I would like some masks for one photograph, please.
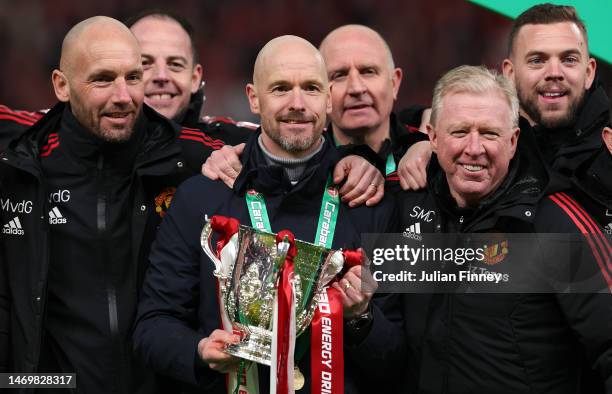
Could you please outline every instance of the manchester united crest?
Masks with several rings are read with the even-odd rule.
[[[165,216],[166,212],[170,206],[176,189],[175,187],[168,187],[163,189],[161,193],[155,198],[155,210],[162,218]]]
[[[484,258],[483,262],[488,265],[494,265],[499,263],[504,260],[508,252],[508,242],[509,241],[505,240],[498,243],[491,245],[484,245]]]

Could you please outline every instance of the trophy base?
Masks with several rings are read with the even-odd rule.
[[[234,327],[244,333],[244,338],[240,343],[228,345],[224,351],[233,356],[251,361],[264,365],[271,366],[271,337],[272,333],[268,330],[253,326],[243,327]]]

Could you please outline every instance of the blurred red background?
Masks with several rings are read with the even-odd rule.
[[[107,15],[123,20],[148,8],[164,8],[184,16],[194,25],[204,71],[206,101],[205,114],[230,116],[236,119],[252,120],[244,93],[244,85],[251,80],[252,66],[257,52],[269,39],[284,34],[294,34],[304,37],[316,45],[333,28],[349,23],[365,24],[379,31],[388,42],[393,52],[396,64],[404,69],[404,78],[396,106],[400,108],[412,104],[426,104],[430,101],[433,84],[447,70],[460,64],[482,64],[498,69],[506,52],[506,40],[511,24],[510,20],[465,1],[455,0],[415,0],[407,1],[337,0],[333,1],[313,0],[263,0],[259,1],[229,0],[222,2],[210,0],[176,0],[172,2],[124,0],[90,0],[16,1],[0,0],[0,53],[4,54],[0,66],[0,102],[19,109],[35,109],[49,107],[56,101],[51,88],[50,73],[58,62],[61,42],[66,32],[79,21],[94,15]],[[609,65],[599,62],[600,76],[606,85],[612,75]]]

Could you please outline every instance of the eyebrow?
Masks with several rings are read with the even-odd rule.
[[[116,78],[117,73],[113,71],[109,70],[105,70],[103,69],[101,70],[95,70],[91,73],[88,75],[87,80],[91,81],[96,79],[102,77]]]
[[[187,64],[188,62],[187,58],[183,57],[185,56],[180,56],[172,55],[174,56],[169,56],[165,59],[168,61],[173,61],[178,60],[183,62]]]
[[[450,124],[448,128],[449,131],[464,130],[469,130],[472,128],[473,124],[474,123],[464,122],[454,124]],[[484,130],[501,132],[505,129],[502,127],[494,126],[486,124],[480,124],[476,126],[479,131]]]
[[[280,79],[272,81],[266,86],[270,88],[281,85],[293,85],[293,82],[285,79]],[[310,79],[300,82],[300,86],[312,85],[316,85],[322,87],[324,86],[324,82],[320,80],[314,79]]]
[[[167,57],[166,56],[166,61],[170,61],[179,60],[187,64],[188,62],[187,58],[183,56],[172,55]],[[155,57],[152,55],[143,53],[141,56],[142,58],[146,58],[148,60],[153,60]]]
[[[528,57],[536,55],[540,55],[549,56],[549,53],[544,51],[538,50],[530,50],[532,51],[528,51],[525,55],[525,57]],[[581,56],[581,53],[579,49],[575,48],[570,48],[572,49],[568,49],[561,52],[561,55],[565,55],[564,56],[572,54],[576,54]]]

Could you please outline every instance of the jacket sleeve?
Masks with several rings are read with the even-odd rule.
[[[8,367],[10,354],[10,301],[10,295],[8,285],[8,275],[6,263],[6,259],[4,253],[5,248],[3,244],[3,239],[0,235],[0,373],[4,373],[8,371]],[[0,192],[2,189],[2,181],[0,178]]]
[[[404,330],[403,299],[403,294],[386,294],[376,293],[372,299],[371,305],[372,319],[371,324],[365,333],[353,333],[349,327],[346,332],[345,349],[346,356],[364,373],[368,375],[371,380],[380,382],[388,380],[389,376],[404,373],[409,359],[409,351]],[[378,233],[395,232],[398,227],[397,218],[397,212],[393,198],[386,196],[375,210],[375,217],[370,221],[374,222],[367,231]]]
[[[408,348],[403,326],[404,322],[401,307],[401,294],[376,294],[372,300],[372,321],[367,334],[362,338],[352,335],[350,331],[346,333],[345,348],[345,357],[350,358],[355,365],[373,381],[385,381],[391,376],[397,376],[405,371],[409,359]]]
[[[572,239],[577,241],[564,250],[572,255],[568,258],[560,257],[557,261],[568,261],[568,272],[570,284],[577,290],[571,292],[557,293],[558,302],[572,331],[582,345],[589,364],[602,378],[607,393],[612,393],[612,245],[609,237],[602,233],[595,222],[578,203],[565,193],[555,193],[545,199],[539,208],[536,229],[540,232],[575,234]]]
[[[206,335],[200,330],[199,312],[201,291],[214,291],[214,286],[207,289],[205,284],[200,279],[211,275],[200,275],[200,251],[199,238],[202,225],[202,219],[200,214],[190,208],[197,204],[187,196],[193,193],[189,186],[195,178],[191,178],[180,187],[175,195],[171,206],[163,220],[150,254],[150,262],[142,289],[133,336],[135,354],[157,372],[190,384],[205,387],[216,384],[221,375],[211,370],[202,363],[198,363],[197,344]]]

